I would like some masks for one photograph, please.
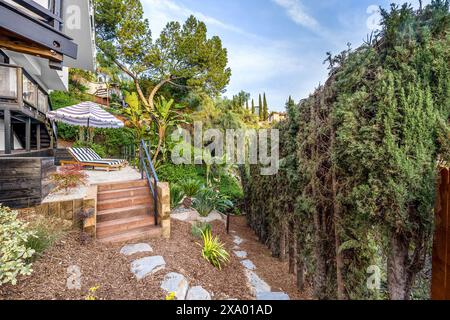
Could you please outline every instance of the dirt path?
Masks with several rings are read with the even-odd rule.
[[[258,275],[260,277],[270,285],[273,291],[287,292],[291,300],[300,300],[311,299],[310,289],[305,290],[303,293],[299,292],[296,287],[296,276],[288,273],[289,268],[287,262],[281,262],[272,256],[270,251],[266,246],[259,242],[257,237],[251,229],[247,225],[245,217],[231,217],[230,230],[236,232],[233,233],[246,240],[239,245],[240,249],[246,251],[248,255],[247,257],[253,262],[256,267],[255,271]]]

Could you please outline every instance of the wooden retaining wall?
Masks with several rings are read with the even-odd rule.
[[[49,178],[52,173],[56,171],[56,167],[53,158],[27,157],[2,157],[0,160],[0,203],[11,208],[24,208],[39,205],[44,198],[49,194],[52,188],[51,182]]]
[[[437,195],[435,213],[435,229],[432,264],[433,269],[432,274],[432,300],[450,300],[450,200],[450,170],[444,167],[441,171],[441,177]]]

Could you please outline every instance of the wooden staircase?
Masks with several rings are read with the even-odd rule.
[[[142,240],[148,238],[152,238],[160,236],[161,232],[161,227],[155,226],[154,209],[154,203],[147,180],[137,180],[108,184],[102,184],[98,186],[97,205],[97,239],[102,242],[111,243]]]

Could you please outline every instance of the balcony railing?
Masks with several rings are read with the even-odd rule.
[[[41,87],[27,74],[25,70],[20,67],[11,65],[0,64],[0,100],[5,100],[12,103],[16,103],[22,106],[27,105],[38,111],[44,115],[49,111],[49,98],[45,90]]]

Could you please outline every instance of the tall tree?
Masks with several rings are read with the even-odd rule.
[[[258,109],[259,113],[259,119],[262,120],[263,120],[263,106],[261,94],[259,94],[259,105]]]
[[[208,38],[206,25],[193,16],[189,17],[183,25],[177,22],[169,22],[161,33],[160,37],[153,42],[148,20],[144,18],[142,3],[138,0],[95,0],[95,8],[97,45],[107,58],[113,62],[125,73],[133,79],[140,100],[153,121],[159,126],[158,120],[154,113],[154,104],[155,96],[162,87],[168,84],[178,87],[185,87],[200,88],[213,96],[221,93],[229,82],[231,74],[231,69],[227,67],[228,61],[226,49],[222,47],[221,39],[216,36]],[[151,80],[154,85],[146,93],[142,88],[142,82],[147,79]],[[159,147],[155,153],[154,158],[158,157]],[[161,140],[157,145],[161,146]]]
[[[246,110],[249,110],[249,100],[246,100]]]
[[[252,114],[255,114],[255,105],[253,97],[252,100],[252,105],[251,110]]]
[[[263,99],[263,120],[266,121],[267,121],[269,116],[268,113],[268,107],[267,102],[266,95],[264,92]]]

